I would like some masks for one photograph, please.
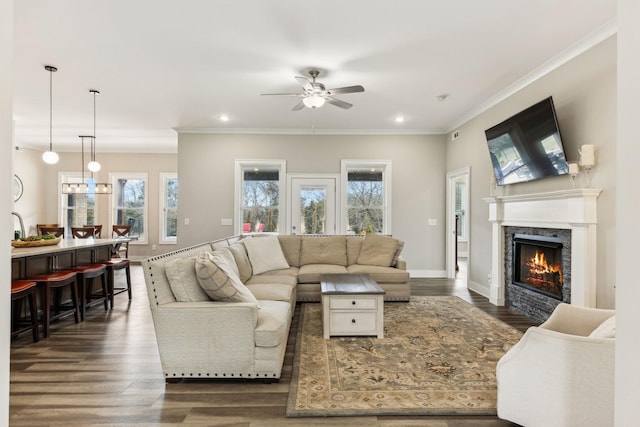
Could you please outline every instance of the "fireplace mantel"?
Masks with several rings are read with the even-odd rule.
[[[489,204],[489,220],[492,224],[492,255],[490,279],[490,301],[496,305],[504,305],[505,300],[504,257],[505,252],[503,226],[514,226],[567,229],[571,230],[571,275],[572,279],[571,304],[588,307],[596,307],[596,238],[597,216],[597,199],[602,189],[574,189],[564,191],[492,197],[483,199]]]

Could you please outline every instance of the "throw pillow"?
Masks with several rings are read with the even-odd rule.
[[[244,284],[240,280],[234,269],[233,265],[235,261],[232,254],[227,250],[220,250],[218,251],[201,253],[196,259],[195,268],[199,284],[209,297],[214,300],[236,302],[252,302],[258,305],[257,300]]]
[[[616,332],[615,319],[615,315],[605,320],[593,331],[591,333],[588,337],[595,338],[615,338]]]
[[[234,243],[227,248],[232,254],[235,260],[236,264],[238,268],[238,275],[241,281],[244,283],[251,278],[252,274],[252,268],[245,248],[242,243]]]
[[[171,289],[177,301],[182,302],[187,302],[210,301],[209,297],[204,291],[200,285],[197,278],[195,269],[196,257],[191,258],[170,260],[165,265],[165,272]]]
[[[253,270],[253,274],[256,275],[269,271],[290,268],[284,255],[277,236],[265,236],[263,237],[256,237],[243,240]]]
[[[393,258],[391,263],[392,264],[390,265],[395,267],[402,251],[404,246],[404,241],[398,240],[398,244]]]
[[[361,248],[357,263],[363,265],[371,265],[387,267],[391,266],[398,246],[398,239],[389,236],[385,236],[374,234],[367,234]]]

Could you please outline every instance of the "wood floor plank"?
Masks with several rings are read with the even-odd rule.
[[[51,337],[32,344],[29,334],[24,334],[12,342],[10,376],[10,425],[15,426],[234,426],[242,427],[313,426],[443,427],[506,427],[514,425],[494,417],[393,416],[286,418],[285,413],[296,343],[300,306],[296,310],[286,349],[284,365],[280,382],[275,384],[247,381],[224,381],[186,380],[178,384],[166,384],[162,372],[141,266],[132,265],[133,299],[130,304],[125,293],[117,296],[115,309],[105,312],[100,306],[90,309],[84,322],[76,325],[70,317],[52,323]],[[457,296],[495,317],[523,331],[536,322],[489,303],[487,299],[467,290],[462,281],[439,279],[411,279],[412,294],[429,296]]]

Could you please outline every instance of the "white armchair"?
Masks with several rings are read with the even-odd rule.
[[[530,327],[520,341],[503,356],[497,365],[498,397],[498,416],[526,427],[554,427],[565,426],[588,427],[604,427],[613,425],[614,393],[614,357],[615,339],[590,336],[602,322],[615,315],[615,311],[580,307],[562,303],[557,307],[547,321],[538,327]]]

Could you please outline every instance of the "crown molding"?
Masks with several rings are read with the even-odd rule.
[[[276,128],[230,128],[190,127],[175,127],[174,130],[179,133],[192,134],[271,134],[294,135],[441,135],[446,133],[446,129],[307,129],[297,128],[299,129],[284,128],[280,129]]]
[[[461,117],[452,124],[446,131],[446,133],[452,132],[467,122],[501,102],[551,72],[583,53],[616,34],[618,30],[617,23],[617,19],[614,18],[603,25],[578,42],[564,50],[543,64],[539,66],[501,91]]]

